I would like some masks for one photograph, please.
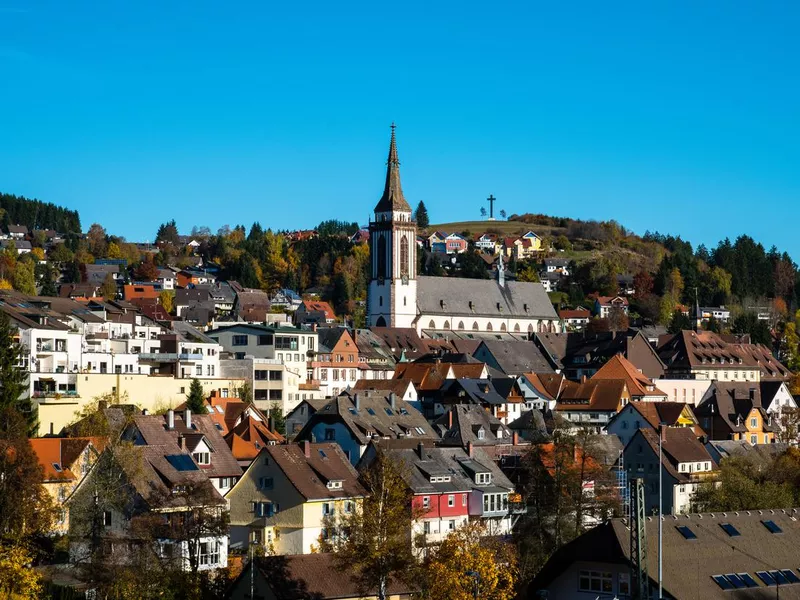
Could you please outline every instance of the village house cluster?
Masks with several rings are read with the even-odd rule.
[[[334,532],[336,516],[354,512],[368,493],[359,476],[381,452],[404,465],[403,478],[419,513],[408,539],[422,551],[469,522],[481,522],[488,537],[509,537],[529,509],[520,494],[520,459],[538,446],[546,458],[558,433],[584,432],[602,441],[605,452],[601,468],[611,474],[608,490],[590,479],[581,482],[589,503],[602,493],[618,494],[626,508],[629,481],[643,479],[646,515],[663,506],[670,572],[681,570],[694,536],[709,562],[699,566],[704,598],[717,597],[725,587],[710,575],[757,573],[762,559],[790,570],[800,531],[794,511],[697,516],[692,495],[702,483],[716,480],[721,459],[736,453],[776,452],[782,448],[781,415],[798,407],[787,386],[792,374],[765,346],[751,343],[749,338],[688,329],[675,334],[637,328],[607,332],[582,331],[591,316],[627,311],[630,289],[623,279],[618,296],[596,298],[595,307],[557,312],[546,294],[570,273],[568,260],[544,258],[539,283],[506,278],[506,262],[536,258],[543,241],[533,230],[513,239],[483,232],[473,239],[495,273],[491,279],[422,276],[417,271],[420,248],[454,257],[468,248],[461,233],[435,232],[421,240],[401,187],[396,142],[393,130],[384,191],[369,226],[352,241],[369,244],[371,265],[365,328],[342,323],[328,302],[283,289],[271,294],[219,279],[213,264],[161,270],[153,282],[128,281],[123,262],[106,261],[87,266],[87,281],[62,286],[60,297],[37,297],[1,289],[0,310],[8,316],[24,349],[21,367],[29,373],[28,393],[38,407],[39,436],[31,441],[45,474],[45,486],[61,509],[53,534],[67,534],[72,565],[91,560],[86,505],[98,506],[104,552],[126,558],[133,517],[157,511],[167,517],[156,541],[162,554],[209,571],[227,566],[230,558],[260,550],[286,559],[288,573],[321,598],[359,597],[357,592],[318,550]],[[531,597],[567,598],[624,597],[630,593],[629,522],[622,518],[600,523],[554,557],[534,581]],[[210,529],[194,539],[172,533],[180,514],[200,505],[228,518],[224,530]],[[132,502],[114,503],[97,484],[103,468],[116,461],[127,479]],[[113,435],[81,435],[80,417],[95,407]],[[192,411],[185,403],[194,379],[203,387],[204,411]],[[119,298],[103,299],[97,291],[109,275],[119,283]],[[158,301],[162,290],[175,290],[175,316],[167,314]],[[724,546],[759,548],[755,559],[743,551],[726,564]],[[26,231],[10,226],[8,236],[23,253]],[[250,578],[244,574],[232,597],[248,597]],[[126,441],[136,460],[122,461],[114,449]],[[729,318],[719,308],[704,308],[698,317]],[[772,584],[760,574],[742,585],[761,588]],[[257,584],[266,590],[271,581],[259,570]],[[317,235],[311,230],[288,234],[301,240]],[[719,528],[724,522],[742,533],[739,537]],[[646,522],[651,547],[656,522]],[[676,586],[671,597],[685,597]]]

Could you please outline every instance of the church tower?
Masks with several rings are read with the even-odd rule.
[[[367,326],[412,328],[417,310],[417,264],[416,223],[412,219],[412,211],[402,193],[394,124],[392,124],[385,187],[382,196],[374,210],[374,219],[369,226],[370,235],[371,277],[368,291]]]

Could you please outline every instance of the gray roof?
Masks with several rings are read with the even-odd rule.
[[[559,319],[541,283],[508,281],[502,286],[495,280],[488,280],[447,277],[424,277],[418,277],[417,292],[417,305],[419,313],[426,315],[477,317]]]
[[[469,442],[478,445],[508,444],[511,439],[511,432],[502,422],[478,405],[457,404],[452,406],[440,417],[434,422],[434,426],[442,436],[441,445],[465,447]],[[484,434],[482,439],[478,438],[478,433],[482,427]]]
[[[186,341],[197,343],[213,344],[217,344],[218,342],[199,330],[184,322],[180,321],[173,321],[171,325],[173,332],[178,334]]]
[[[483,340],[475,355],[479,357],[482,347],[496,360],[498,367],[506,374],[510,376],[517,376],[527,373],[552,373],[553,369],[538,347],[531,341],[519,341]]]

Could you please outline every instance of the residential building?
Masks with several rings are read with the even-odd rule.
[[[710,389],[707,397],[695,410],[703,429],[711,440],[744,440],[752,444],[770,443],[774,441],[777,424],[761,403],[761,391],[758,384],[741,382],[736,383],[715,381]]]
[[[569,331],[581,331],[588,325],[591,315],[590,311],[584,308],[580,307],[576,309],[563,309],[558,311],[559,318]]]
[[[494,233],[489,233],[487,232],[475,237],[474,243],[476,248],[482,251],[493,255],[498,253],[500,249],[498,241],[498,235]]]
[[[660,424],[664,424],[669,427],[690,427],[697,437],[705,435],[694,413],[692,405],[688,404],[663,401],[664,402],[629,402],[611,419],[606,427],[607,434],[618,436],[623,446],[627,444],[639,429],[650,429],[657,432]]]
[[[527,341],[493,340],[484,338],[473,355],[477,360],[485,363],[490,367],[498,370],[510,377],[517,377],[527,373],[552,373],[553,369],[539,348],[533,342]]]
[[[454,446],[465,448],[470,443],[476,446],[485,446],[506,445],[513,442],[512,432],[503,422],[479,405],[469,404],[455,404],[449,406],[446,412],[433,422],[433,428],[441,437],[440,446]]]
[[[357,463],[374,436],[392,439],[411,439],[433,442],[439,437],[420,412],[409,403],[400,399],[393,393],[365,391],[349,395],[343,394],[335,398],[312,415],[295,439],[299,441],[328,441],[338,443],[353,465]]]
[[[445,241],[445,252],[448,254],[459,254],[465,252],[468,248],[468,242],[466,238],[459,234],[455,233],[451,233],[446,236]]]
[[[271,307],[280,308],[293,312],[302,304],[302,297],[296,291],[286,288],[278,289],[269,300]]]
[[[236,290],[235,301],[231,309],[234,317],[244,322],[251,323],[263,323],[267,321],[271,306],[268,294],[262,290],[256,289],[245,288]]]
[[[560,391],[560,385],[554,389],[550,386],[546,384],[547,378],[544,374],[530,373],[524,373],[517,378],[517,383],[523,398],[524,410],[552,411],[556,405],[556,399]]]
[[[393,377],[396,361],[391,350],[385,340],[376,333],[368,329],[354,329],[351,334],[358,348],[362,379],[389,379]]]
[[[670,378],[703,379],[711,380],[753,382],[757,385],[761,377],[761,370],[758,360],[748,353],[727,342],[718,334],[708,331],[688,331],[684,330],[663,340],[658,348],[658,354],[667,369],[667,373]]]
[[[293,318],[296,325],[307,324],[333,324],[336,320],[336,316],[329,303],[321,301],[314,301],[304,300],[295,310]]]
[[[333,397],[345,390],[352,387],[361,377],[362,366],[360,362],[358,348],[348,329],[341,327],[332,327],[317,329],[319,342],[317,352],[308,365],[312,373],[311,379],[319,381],[322,392],[326,397]]]
[[[487,379],[475,379],[463,378],[450,381],[442,388],[439,400],[435,405],[434,417],[445,411],[451,406],[459,404],[468,404],[479,406],[505,425],[519,418],[523,411],[523,397],[515,379],[508,377],[503,377]]]
[[[713,481],[717,475],[717,466],[702,443],[698,439],[692,428],[686,427],[662,427],[660,437],[658,431],[651,428],[639,429],[624,448],[623,463],[630,481],[636,478],[644,479],[645,489],[645,514],[652,514],[659,509],[659,471],[662,478],[662,509],[664,513],[676,515],[691,512],[693,508],[692,497],[700,485],[705,482]],[[659,460],[659,436],[661,440],[661,460]]]
[[[610,359],[592,376],[590,380],[621,380],[625,382],[632,401],[662,402],[667,400],[667,394],[656,387],[656,383],[646,376],[621,354],[617,354]]]
[[[309,554],[318,549],[322,540],[336,535],[337,522],[343,515],[352,513],[366,493],[358,478],[358,474],[340,448],[336,443],[306,443],[301,444],[277,445],[264,447],[239,481],[226,497],[230,507],[231,531],[231,547],[241,549],[255,543],[278,555]]]
[[[554,257],[556,258],[545,258],[544,261],[545,271],[548,273],[557,273],[564,277],[568,277],[570,273],[569,270],[569,266],[570,260],[568,259]]]
[[[658,591],[659,558],[662,562],[663,598],[723,600],[735,598],[771,598],[779,594],[782,599],[800,599],[800,579],[795,558],[800,540],[796,509],[781,510],[760,510],[707,514],[689,514],[666,518],[662,523],[663,535],[659,554],[659,520],[649,516],[643,521],[649,598],[655,598]],[[529,585],[526,597],[532,600],[595,600],[599,598],[624,598],[633,596],[631,573],[636,563],[630,552],[631,525],[625,518],[616,518],[595,527],[559,549],[549,560]]]
[[[624,381],[620,380],[590,380],[579,384],[565,385],[558,399],[556,406],[556,411],[570,422],[598,433],[603,433],[606,426],[613,416],[619,412],[630,400],[630,394]]]
[[[285,421],[286,435],[288,439],[293,440],[297,434],[301,431],[313,414],[326,405],[331,402],[331,399],[325,398],[307,398],[302,400],[295,408],[285,415]]]
[[[621,313],[628,314],[629,302],[626,296],[599,296],[595,301],[595,305],[594,310],[595,314],[601,318],[608,318],[614,308],[623,312]]]

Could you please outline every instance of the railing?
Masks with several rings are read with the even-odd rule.
[[[78,391],[65,391],[49,390],[45,391],[39,390],[41,391],[34,391],[32,395],[35,398],[42,398],[65,397],[71,397],[69,398],[79,397]]]
[[[189,361],[197,361],[203,359],[203,354],[183,353],[139,353],[138,355],[140,360],[147,361],[166,362]]]

